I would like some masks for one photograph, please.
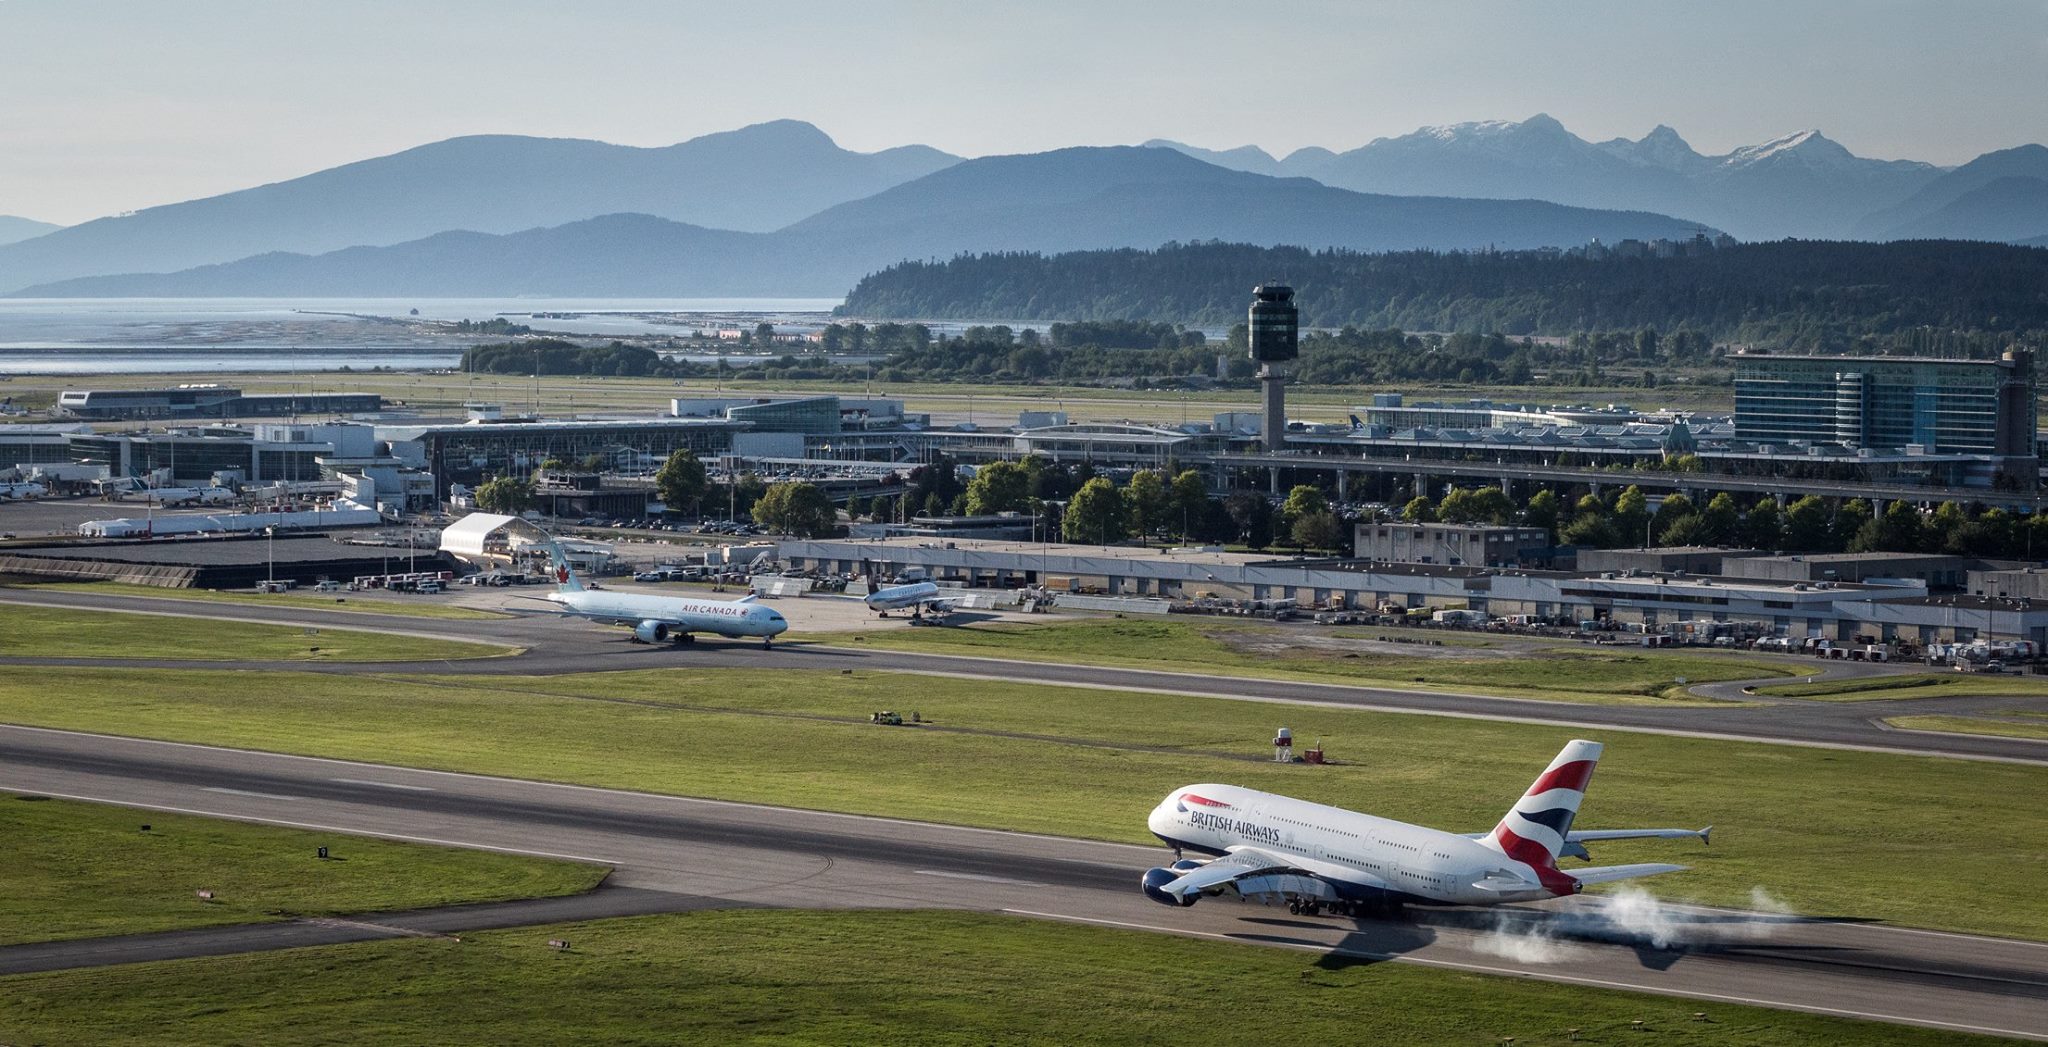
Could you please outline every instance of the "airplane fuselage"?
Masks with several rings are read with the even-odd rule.
[[[913,607],[932,601],[939,592],[938,586],[931,582],[918,582],[880,589],[862,598],[869,608],[878,611],[888,611]]]
[[[1576,887],[1553,870],[1536,870],[1475,839],[1407,823],[1235,786],[1207,783],[1176,790],[1149,814],[1149,831],[1174,848],[1220,857],[1234,847],[1249,846],[1280,856],[1331,886],[1340,901],[1361,902],[1410,900],[1446,904],[1485,904],[1542,899],[1573,893]],[[1502,883],[1525,882],[1526,890],[1501,890]],[[1483,880],[1493,884],[1492,890],[1475,886]]]
[[[650,622],[660,623],[675,633],[705,633],[730,638],[772,638],[787,630],[788,624],[780,613],[763,604],[660,596],[592,590],[551,592],[546,598],[574,614],[605,623],[633,625]]]

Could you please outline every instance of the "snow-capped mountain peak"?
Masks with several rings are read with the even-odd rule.
[[[1845,148],[1824,136],[1819,130],[1809,129],[1782,136],[1759,144],[1737,148],[1721,159],[1725,166],[1746,166],[1766,162],[1783,162],[1794,157],[1810,165],[1838,166],[1856,162],[1857,158]]]

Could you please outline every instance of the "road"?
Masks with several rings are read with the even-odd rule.
[[[333,663],[0,657],[0,665],[159,668],[237,668],[338,673],[397,672],[466,675],[543,675],[647,669],[673,666],[887,671],[1204,696],[1250,701],[1319,704],[1393,712],[1456,716],[1594,730],[1621,730],[2048,765],[2048,742],[2023,738],[1896,731],[1881,724],[1883,717],[1908,714],[1962,714],[2023,707],[2048,711],[2048,686],[2041,697],[1963,695],[1859,702],[1780,700],[1743,706],[1590,705],[1432,691],[1010,660],[788,642],[765,652],[755,644],[706,640],[682,649],[627,643],[622,632],[543,615],[487,620],[433,619],[292,606],[275,608],[118,594],[0,588],[0,602],[125,611],[340,629],[350,628],[523,646],[526,652],[514,657],[414,663]]]
[[[1212,898],[1189,909],[1161,908],[1139,895],[1138,874],[1168,857],[1163,849],[514,780],[21,727],[0,727],[0,789],[323,829],[607,863],[621,889],[678,895],[677,910],[707,905],[966,909],[1303,950],[1331,963],[1391,961],[1692,997],[1710,1014],[1716,1004],[1743,1003],[2048,1040],[2048,944],[1767,914],[1667,906],[1654,924],[1583,898],[1490,912],[1415,909],[1406,917],[1354,920],[1290,917],[1285,910]],[[182,952],[162,936],[102,940],[53,965],[47,952],[0,949],[0,970],[165,958]],[[252,932],[247,948],[264,948],[267,932]],[[468,930],[457,918],[428,931]],[[1140,818],[1150,798],[1137,798],[1132,817]]]

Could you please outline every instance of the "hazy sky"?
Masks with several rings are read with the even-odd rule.
[[[0,0],[0,212],[67,222],[269,182],[463,133],[507,132],[659,145],[777,117],[805,118],[856,150],[922,141],[966,156],[1167,137],[1216,148],[1255,143],[1279,154],[1310,143],[1342,150],[1428,124],[1552,114],[1585,138],[1634,137],[1667,122],[1708,153],[1815,126],[1860,154],[1958,163],[1986,150],[2048,139],[2048,0],[1603,2],[1145,2],[1045,0],[834,3],[478,0]]]

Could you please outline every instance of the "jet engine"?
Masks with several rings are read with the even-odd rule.
[[[1165,905],[1180,907],[1189,907],[1196,903],[1197,897],[1193,894],[1177,897],[1164,891],[1163,886],[1179,878],[1182,874],[1172,869],[1156,867],[1144,872],[1141,882],[1143,893],[1150,899]]]
[[[658,644],[666,641],[669,637],[669,627],[665,623],[649,620],[639,623],[633,630],[634,638],[640,642],[650,644]]]

